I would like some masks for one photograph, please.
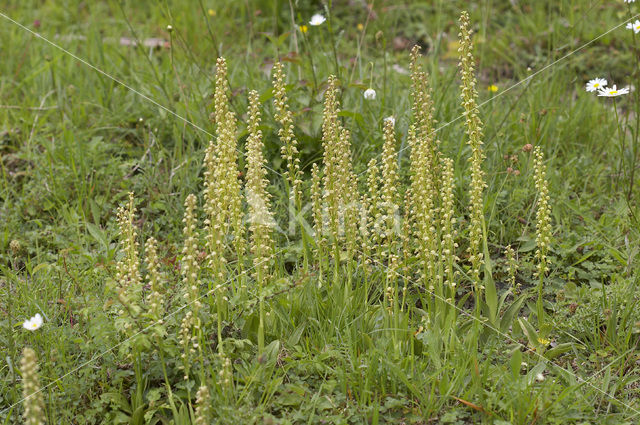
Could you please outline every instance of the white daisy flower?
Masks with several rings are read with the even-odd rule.
[[[631,3],[635,2],[635,0],[624,0],[624,3]]]
[[[326,18],[321,14],[314,14],[309,22],[310,25],[314,26],[318,26],[322,24],[326,21]]]
[[[363,95],[366,100],[375,100],[376,96],[376,92],[374,89],[370,88],[366,89],[368,90],[365,90]]]
[[[36,313],[35,316],[23,322],[23,326],[25,329],[33,331],[38,329],[42,326],[43,322],[42,316],[38,313]]]
[[[393,116],[389,116],[385,118],[384,117],[384,122],[390,122],[392,126],[395,126],[395,117]]]
[[[608,83],[606,79],[600,78],[596,78],[591,80],[587,83],[586,88],[585,88],[587,92],[593,92],[600,89],[604,89],[607,85]]]
[[[629,89],[628,87],[617,89],[617,88],[616,84],[615,86],[614,84],[612,88],[604,88],[599,90],[598,92],[598,96],[611,97],[616,97],[621,95],[628,94],[630,90]]]
[[[627,23],[626,28],[629,29],[633,30],[636,34],[639,33],[640,33],[640,20],[636,20],[635,22],[631,23]]]

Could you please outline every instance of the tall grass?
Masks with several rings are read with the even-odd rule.
[[[438,41],[438,47],[459,55],[459,76],[439,70],[415,48],[397,67],[409,70],[410,77],[389,77],[385,66],[379,104],[368,101],[340,64],[340,36],[334,26],[301,29],[293,12],[286,18],[306,43],[296,47],[310,62],[286,55],[270,70],[249,71],[247,90],[236,85],[242,60],[231,54],[217,60],[214,77],[193,91],[213,92],[212,141],[186,143],[187,128],[167,127],[164,136],[143,119],[122,130],[122,142],[145,152],[128,167],[121,183],[99,188],[100,170],[89,172],[110,149],[100,136],[87,146],[92,155],[79,155],[71,134],[64,134],[61,145],[42,141],[52,183],[65,186],[56,176],[58,149],[72,151],[70,186],[83,202],[61,210],[60,219],[71,231],[93,238],[92,244],[76,248],[88,257],[98,249],[100,261],[90,268],[62,253],[55,264],[37,263],[39,249],[25,255],[15,242],[8,267],[2,269],[12,308],[14,296],[44,312],[55,306],[71,327],[53,331],[52,317],[45,314],[44,328],[8,344],[8,369],[21,342],[41,353],[42,393],[25,401],[25,421],[54,423],[69,417],[60,407],[72,406],[77,423],[322,423],[412,423],[443,422],[525,423],[593,420],[604,415],[619,423],[633,416],[638,408],[633,379],[628,378],[637,342],[632,284],[611,262],[632,270],[634,249],[612,241],[578,240],[569,245],[554,236],[574,227],[573,220],[587,221],[600,234],[626,216],[591,218],[589,201],[576,199],[568,182],[578,180],[581,173],[558,162],[571,155],[544,138],[555,131],[571,136],[569,146],[582,134],[578,125],[557,119],[560,130],[549,129],[546,93],[526,87],[508,107],[504,120],[478,108],[477,52],[469,14],[461,14],[459,40]],[[208,115],[210,105],[192,99],[187,91],[172,92],[160,73],[146,76],[177,110],[193,119]],[[77,352],[61,342],[52,352],[44,349],[58,331],[68,339],[79,332],[77,322],[91,330]],[[25,350],[22,377],[25,396],[38,391],[34,352]],[[7,423],[17,418],[21,401],[14,378],[2,398]],[[86,394],[75,393],[61,376],[59,364],[86,365],[76,370]],[[194,76],[175,67],[174,45],[181,42],[180,22],[171,22],[171,73],[182,82]],[[97,224],[119,204],[117,238]],[[287,81],[300,69],[314,77],[313,87],[305,91]],[[13,181],[15,198],[38,196],[38,186]],[[85,277],[108,282],[104,295],[85,286]],[[220,5],[249,14],[269,4]],[[30,297],[28,286],[55,279],[66,287],[45,286]],[[62,115],[65,91],[50,66]],[[396,101],[386,90],[397,90],[401,83],[411,87],[409,94]],[[437,127],[453,111],[462,111],[464,120]],[[330,40],[332,55],[323,57],[313,50]],[[144,178],[165,182],[152,190],[142,190]],[[592,320],[574,324],[570,309]],[[521,122],[505,120],[511,111],[522,111]],[[604,281],[628,296],[612,296]],[[584,310],[573,301],[597,299]],[[271,38],[279,52],[288,40]],[[281,14],[276,10],[274,26],[284,26]],[[70,293],[78,294],[83,302],[71,304]],[[606,175],[604,166],[590,163],[594,170]],[[535,149],[520,149],[524,141],[536,144]],[[26,158],[36,158],[36,148],[28,148]],[[589,118],[601,109],[581,110]],[[504,144],[505,132],[518,141]],[[549,85],[567,83],[561,75]],[[591,155],[569,161],[595,161]],[[121,189],[131,186],[135,192],[127,196]],[[579,370],[586,363],[592,377]],[[10,327],[15,313],[7,308]],[[382,33],[374,42],[387,43]]]

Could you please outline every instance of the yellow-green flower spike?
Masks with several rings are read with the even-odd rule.
[[[546,179],[546,167],[544,163],[544,156],[540,146],[535,146],[534,151],[535,185],[538,195],[536,215],[536,240],[537,248],[536,252],[537,266],[537,275],[541,280],[548,270],[548,262],[547,255],[551,241],[552,234],[551,225],[550,207],[549,203],[550,199],[549,192],[548,183]]]
[[[22,376],[24,405],[24,412],[23,416],[25,425],[45,425],[45,416],[44,403],[39,382],[37,358],[35,351],[28,347],[23,350],[23,354],[21,359],[20,368]]]
[[[466,120],[466,130],[468,137],[468,143],[471,149],[471,156],[469,160],[471,164],[471,184],[469,198],[469,245],[468,250],[471,267],[471,276],[476,292],[482,290],[480,274],[484,261],[482,252],[484,220],[484,190],[486,186],[482,166],[484,158],[482,147],[482,123],[477,112],[477,98],[476,81],[474,73],[474,58],[472,52],[472,34],[468,12],[462,12],[460,19],[460,31],[459,36],[460,42],[459,53],[460,59],[459,66],[461,74],[461,98]]]
[[[208,387],[205,385],[201,385],[197,392],[196,397],[196,405],[194,425],[210,425],[211,421],[212,409],[211,404],[212,402],[210,393]]]
[[[288,106],[285,85],[286,77],[283,70],[283,66],[280,62],[274,63],[273,72],[274,104],[276,113],[275,118],[279,122],[281,127],[278,132],[282,144],[281,149],[281,155],[287,164],[287,170],[285,173],[289,186],[290,194],[289,192],[290,200],[298,211],[301,207],[301,180],[300,161],[297,146],[297,142],[294,132],[293,118]]]

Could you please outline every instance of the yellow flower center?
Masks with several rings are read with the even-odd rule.
[[[609,93],[612,94],[616,94],[619,92],[617,90],[613,90]]]

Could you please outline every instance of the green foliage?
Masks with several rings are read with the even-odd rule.
[[[629,424],[638,422],[638,345],[640,334],[637,285],[639,237],[636,163],[638,102],[635,93],[617,100],[618,122],[611,103],[583,92],[584,82],[602,75],[622,86],[638,80],[634,37],[624,26],[507,92],[512,86],[633,15],[621,1],[603,3],[568,0],[528,2],[376,1],[370,14],[363,2],[333,1],[49,2],[8,0],[0,11],[129,86],[125,87],[0,17],[0,348],[0,423],[15,423],[22,417],[19,354],[26,345],[36,350],[48,423],[191,424],[195,417],[196,390],[203,384],[209,387],[214,423],[283,424],[484,423],[488,424],[573,423]],[[401,195],[408,184],[410,104],[409,50],[415,42],[423,47],[422,65],[429,73],[440,153],[454,161],[454,198],[459,237],[458,289],[451,305],[430,296],[412,261],[392,275],[384,258],[365,266],[342,251],[333,264],[304,267],[301,232],[289,233],[289,207],[283,174],[288,164],[281,157],[269,66],[279,58],[288,76],[285,87],[303,174],[303,197],[308,198],[310,169],[322,159],[322,100],[330,73],[340,79],[341,124],[351,132],[352,161],[362,189],[368,162],[381,153],[383,118],[394,115]],[[181,288],[183,203],[188,193],[202,193],[204,151],[216,128],[212,121],[215,61],[219,54],[229,61],[230,108],[244,122],[247,90],[257,89],[262,105],[264,149],[277,228],[273,233],[277,254],[270,283],[263,289],[265,350],[258,356],[259,296],[250,271],[231,278],[226,310],[223,320],[211,298],[203,297],[201,353],[185,381],[178,330],[184,315]],[[457,65],[457,18],[462,7],[470,10],[485,155],[484,290],[478,304],[470,292],[472,281],[465,253],[468,247],[469,155],[462,124],[449,122],[460,117]],[[130,190],[136,194],[138,242],[157,237],[159,262],[167,290],[161,327],[142,314],[136,317],[131,340],[116,330],[118,299],[112,289],[119,252],[116,212]],[[542,294],[547,330],[537,329],[535,211],[534,160],[526,145],[540,146],[545,154],[553,236]],[[33,333],[22,329],[22,322],[37,313],[44,317],[44,326]],[[518,265],[513,287],[504,248],[512,245]],[[330,20],[318,27],[306,24],[314,13],[329,13]],[[213,289],[203,261],[201,294]],[[240,124],[238,149],[243,152],[248,131]],[[374,102],[362,98],[367,87],[377,90]],[[136,40],[152,44],[157,37],[160,46],[133,46]],[[396,295],[391,313],[387,287]]]

